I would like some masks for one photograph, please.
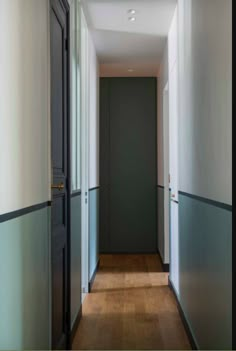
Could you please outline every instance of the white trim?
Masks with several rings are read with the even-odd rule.
[[[164,198],[164,243],[163,262],[167,265],[169,262],[169,206],[169,92],[168,81],[164,87],[162,95],[163,101],[163,168]]]
[[[81,232],[81,256],[82,284],[82,298],[84,293],[88,293],[89,273],[89,226],[88,228],[89,220],[89,207],[88,184],[88,179],[89,171],[88,167],[89,163],[88,161],[89,153],[89,137],[88,133],[89,131],[88,127],[89,107],[89,83],[88,85],[89,78],[88,55],[88,29],[84,14],[82,9],[80,6],[80,13],[81,35],[80,42],[81,48],[80,53],[81,61],[80,59],[81,67],[81,166],[81,210],[82,216],[81,225],[82,223]]]

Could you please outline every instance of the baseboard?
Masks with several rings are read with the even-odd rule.
[[[169,272],[169,264],[164,263],[161,255],[158,249],[157,248],[157,252],[160,258],[163,271],[165,272]]]
[[[147,252],[141,251],[137,252],[125,251],[127,252],[121,251],[123,252],[117,251],[99,251],[99,254],[104,255],[152,255],[156,254],[156,251]]]
[[[73,340],[74,339],[78,326],[82,316],[82,303],[79,310],[79,311],[73,325],[70,335],[70,342],[72,346]]]
[[[167,264],[163,263],[162,259],[161,257],[161,262],[163,271],[165,272],[169,272],[169,264]]]
[[[172,283],[169,277],[168,278],[168,284],[174,295],[177,303],[177,305],[180,315],[182,321],[187,335],[191,346],[192,350],[198,350],[198,348],[195,341],[190,328],[187,320],[181,306],[177,296],[176,292]]]
[[[90,291],[91,293],[93,283],[97,272],[99,267],[100,261],[100,259],[99,259],[95,268],[92,276],[89,282],[88,290],[90,294]]]

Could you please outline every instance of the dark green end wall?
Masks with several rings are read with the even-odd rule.
[[[157,82],[155,77],[113,77],[113,78],[100,78],[100,203],[101,210],[100,221],[100,252],[109,253],[155,253],[157,248],[157,206],[156,199],[157,161],[156,148],[157,144],[156,125],[157,114],[156,110]]]
[[[232,349],[232,212],[223,208],[218,207],[184,195],[179,195],[179,255],[180,287],[179,300],[196,342],[199,349]]]

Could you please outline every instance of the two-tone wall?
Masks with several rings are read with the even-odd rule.
[[[80,74],[81,70],[80,59],[80,50],[81,52],[80,41],[81,29],[80,22],[80,8],[77,0],[70,0],[70,53],[71,61],[70,70],[71,98],[71,162],[71,188],[72,192],[71,197],[71,278],[71,330],[75,329],[81,312],[81,232],[81,152],[81,128],[80,97],[81,85]]]
[[[49,186],[50,182],[49,171],[50,152],[49,131],[50,92],[49,47],[49,5],[47,0],[34,1],[28,0],[0,1],[0,118],[1,122],[0,139],[0,277],[0,349],[48,349],[50,345],[50,234],[50,208],[48,203],[50,199]]]
[[[232,152],[231,148],[232,136],[232,98],[231,94],[232,84],[232,51],[231,47],[232,33],[232,0],[178,0],[179,70],[179,178],[179,300],[198,349],[232,349],[232,211],[232,167]]]
[[[81,140],[81,165],[82,207],[82,274],[82,290],[85,293],[91,288],[92,279],[98,262],[98,206],[99,182],[99,118],[98,109],[99,111],[98,100],[99,89],[98,82],[98,61],[92,35],[88,23],[87,13],[85,4],[79,4],[81,21],[80,38],[81,80],[80,90],[81,102],[81,130],[80,134]],[[84,300],[85,294],[81,294]]]
[[[10,0],[0,2],[0,117],[2,127],[0,131],[0,278],[0,349],[51,349],[51,212],[50,208],[51,192],[50,107],[50,17],[49,0],[34,1],[30,0]],[[75,1],[71,0],[71,78],[72,167],[71,232],[71,326],[72,328],[81,306],[81,240],[80,179],[80,117],[78,113],[79,99],[79,69],[78,48],[74,45],[76,41],[76,25]]]
[[[158,110],[157,121],[157,134],[158,132],[157,143],[158,141],[157,150],[158,173],[157,176],[157,198],[158,204],[157,208],[158,212],[157,214],[158,232],[157,248],[160,254],[162,260],[164,264],[169,264],[169,228],[168,224],[169,218],[169,197],[165,195],[169,193],[168,166],[169,150],[168,146],[169,142],[168,134],[168,119],[166,122],[165,117],[166,119],[164,108],[165,101],[164,99],[165,89],[168,83],[168,44],[166,41],[166,44],[160,66],[158,76],[158,89],[157,106]],[[166,133],[164,132],[167,127]]]
[[[91,33],[89,33],[89,85],[90,89],[89,104],[89,281],[91,282],[95,273],[99,259],[99,219],[99,148],[99,67],[96,52]]]

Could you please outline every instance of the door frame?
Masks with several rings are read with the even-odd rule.
[[[81,121],[81,194],[81,264],[82,288],[81,304],[89,290],[89,107],[89,46],[88,27],[83,9],[80,5],[80,21],[81,25],[80,48],[81,77],[80,101],[81,101],[80,109]]]
[[[66,10],[67,33],[67,65],[66,69],[67,73],[66,85],[67,99],[67,109],[66,113],[67,119],[67,185],[66,183],[67,189],[67,278],[67,285],[66,283],[67,295],[66,303],[67,305],[66,326],[66,345],[67,349],[71,350],[71,118],[70,114],[71,110],[70,89],[70,6],[68,0],[57,0],[62,6]],[[49,16],[50,26],[50,68],[51,66],[51,16]],[[51,273],[50,283],[51,287],[50,300],[52,311],[52,303],[53,299],[52,292],[52,275]],[[50,342],[52,348],[52,313],[51,316],[51,329]],[[50,5],[49,12],[52,8],[52,4],[56,1],[54,0],[50,0]],[[52,273],[52,254],[51,256],[50,263],[51,267],[50,269]],[[51,118],[50,120],[50,128],[52,128]],[[52,230],[52,221],[51,223],[51,232]],[[50,90],[51,92],[52,87],[51,85]],[[51,164],[51,171],[52,169],[52,162]],[[50,153],[51,156],[52,149]],[[52,242],[52,239],[49,241]],[[51,133],[50,138],[51,140]],[[51,176],[52,179],[52,173]]]
[[[169,192],[169,176],[170,172],[169,163],[169,109],[169,83],[168,80],[162,92],[163,120],[163,169],[164,177],[163,181],[164,189],[164,239],[163,237],[164,243],[164,250],[162,260],[163,258],[163,263],[169,265],[170,263],[170,215]]]
[[[236,217],[235,213],[236,191],[236,187],[235,182],[236,176],[235,165],[236,153],[235,151],[236,147],[235,134],[236,130],[235,113],[236,110],[235,105],[236,105],[234,99],[232,101],[232,350],[236,349],[236,300],[235,296],[236,288],[236,254],[235,256],[236,250],[236,239],[234,234],[236,230]],[[235,40],[236,26],[235,21],[232,21],[232,28],[233,38],[232,47],[234,48],[235,44]],[[234,77],[235,79],[235,69],[233,64],[232,66],[232,92],[234,92],[235,82]],[[235,51],[232,49],[232,54],[233,58],[232,62],[234,62],[235,55]]]

